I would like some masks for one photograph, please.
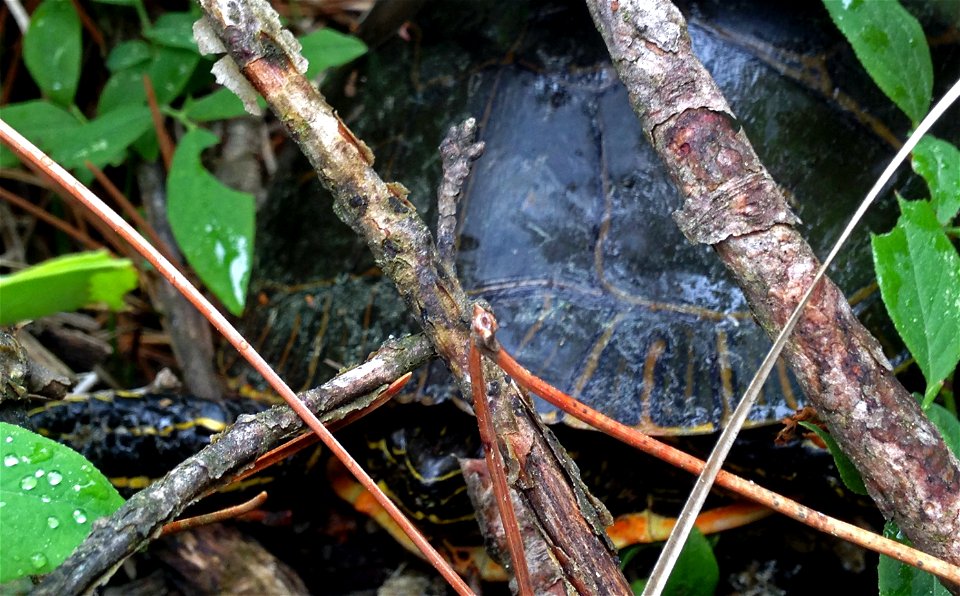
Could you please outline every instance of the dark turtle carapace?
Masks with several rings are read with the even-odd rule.
[[[706,246],[689,244],[670,219],[681,200],[646,141],[597,34],[581,6],[521,4],[463,14],[436,5],[423,14],[419,43],[394,42],[364,59],[357,100],[331,98],[348,124],[374,149],[382,176],[405,184],[424,215],[431,221],[439,166],[436,146],[447,126],[476,115],[486,148],[464,190],[459,212],[458,273],[472,296],[489,301],[500,321],[500,341],[536,374],[619,420],[657,434],[709,433],[723,423],[768,347],[768,339],[751,318],[743,297]],[[413,330],[391,283],[374,274],[364,248],[334,219],[322,191],[288,183],[278,185],[261,219],[255,287],[261,304],[253,301],[247,324],[259,347],[296,388],[310,387],[331,376],[337,366],[358,362],[386,336]],[[691,27],[695,48],[720,85],[772,175],[796,197],[796,208],[814,248],[823,253],[892,150],[853,114],[796,80],[780,76],[773,58],[798,60],[791,52],[839,42],[822,32],[799,39],[799,23],[778,24],[785,46],[778,55],[763,40],[743,35],[742,11]],[[785,367],[778,367],[749,418],[753,424],[781,419],[804,402]],[[868,285],[873,274],[865,231],[853,240],[834,278],[849,294]],[[433,373],[418,385],[421,399],[431,402],[446,400],[454,390]],[[550,407],[540,405],[548,421],[560,417]],[[757,57],[757,46],[768,50],[767,63]]]

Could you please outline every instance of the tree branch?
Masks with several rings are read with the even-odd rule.
[[[782,192],[762,165],[712,78],[693,55],[684,19],[675,7],[664,0],[588,0],[588,5],[646,133],[684,197],[684,205],[674,216],[688,240],[712,245],[737,280],[762,327],[774,337],[809,284],[819,264],[812,251],[791,224],[796,221]],[[918,547],[944,560],[960,564],[960,465],[910,395],[894,378],[876,340],[859,324],[838,288],[826,279],[817,289],[784,353],[806,393],[840,444],[859,469],[870,493],[885,516],[895,521]]]
[[[110,577],[123,561],[158,536],[164,524],[171,522],[189,505],[207,493],[229,482],[235,473],[287,437],[304,429],[304,424],[290,408],[278,406],[254,416],[243,416],[215,442],[180,464],[164,477],[132,497],[113,516],[97,521],[91,534],[63,564],[46,577],[34,593],[40,595],[74,594],[89,591]],[[375,397],[375,390],[423,364],[434,353],[422,334],[388,342],[366,362],[335,377],[318,388],[301,393],[298,397],[325,423],[343,417]]]

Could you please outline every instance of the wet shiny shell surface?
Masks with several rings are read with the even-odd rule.
[[[579,7],[535,3],[457,16],[458,30],[424,30],[419,42],[376,50],[357,68],[363,86],[354,100],[329,96],[353,130],[373,148],[382,177],[404,183],[423,214],[433,223],[440,160],[435,149],[447,127],[470,115],[478,117],[486,149],[464,191],[460,209],[458,271],[471,296],[489,301],[501,321],[500,341],[533,372],[619,420],[657,434],[708,433],[724,423],[770,343],[750,316],[743,298],[708,247],[688,244],[670,218],[681,202],[643,134],[597,34]],[[389,282],[370,274],[365,249],[333,220],[326,195],[289,181],[278,183],[260,223],[257,293],[260,303],[246,318],[249,332],[295,386],[309,387],[332,375],[335,366],[357,363],[387,335],[415,330]],[[775,179],[794,196],[804,231],[821,254],[893,150],[853,115],[758,57],[770,49],[795,51],[788,22],[785,45],[768,46],[737,18],[722,15],[690,24],[695,49],[724,90],[740,122]],[[755,424],[780,419],[804,403],[797,386],[783,366],[775,370],[749,420]],[[833,275],[848,295],[870,283],[867,223],[848,248],[849,256]],[[454,391],[435,369],[424,372],[418,390],[425,401],[443,401]],[[806,56],[833,47],[838,38],[828,36],[802,48]],[[539,404],[548,422],[562,418],[548,406]],[[852,94],[865,82],[851,76]],[[438,5],[424,10],[456,10]]]

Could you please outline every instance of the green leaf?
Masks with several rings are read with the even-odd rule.
[[[822,0],[834,22],[850,43],[862,65],[880,88],[916,125],[925,115],[931,102],[933,77],[930,53],[923,31],[918,21],[895,0]]]
[[[960,257],[941,227],[930,204],[925,201],[901,201],[900,205],[902,213],[895,228],[890,233],[872,237],[873,256],[882,298],[895,326],[923,373],[929,388],[934,387],[953,371],[960,359]]]
[[[2,109],[2,118],[11,126],[43,150],[49,152],[50,140],[70,134],[80,123],[74,116],[65,110],[44,100],[34,100],[22,103],[6,105]],[[14,154],[5,147],[0,147],[0,167],[13,167],[17,165],[18,161]]]
[[[129,260],[113,258],[103,250],[69,255],[52,259],[10,275],[0,277],[0,325],[8,325],[18,321],[37,318],[58,312],[75,310],[88,305],[104,303],[112,309],[118,310],[123,307],[123,295],[137,287],[137,274]]]
[[[114,73],[148,61],[153,56],[149,45],[145,42],[141,40],[131,40],[120,43],[112,49],[106,61],[106,65],[109,71]]]
[[[198,47],[193,35],[193,25],[198,17],[188,12],[169,12],[160,16],[151,28],[143,32],[146,38],[160,45],[192,51],[195,55],[199,53]]]
[[[114,73],[110,78],[102,91],[98,105],[98,114],[105,114],[121,106],[146,106],[146,93],[143,80],[144,73],[148,74],[153,85],[159,106],[170,105],[181,93],[193,74],[200,59],[198,55],[190,51],[174,48],[158,47],[153,49],[153,58],[146,64],[141,63]]]
[[[221,88],[197,100],[189,99],[185,102],[183,110],[185,116],[191,120],[199,122],[227,119],[247,115],[242,102],[231,90],[225,88]],[[266,102],[261,98],[257,98],[262,107],[266,107]]]
[[[58,566],[90,532],[93,522],[114,512],[123,504],[123,500],[106,478],[78,453],[62,445],[14,425],[0,422],[0,459],[3,472],[0,476],[0,539],[4,547],[0,550],[0,584],[27,575],[45,574]]]
[[[678,558],[672,573],[662,593],[669,596],[711,596],[715,594],[719,579],[719,567],[709,541],[699,530],[693,528]],[[631,586],[635,594],[640,594],[645,586],[646,580],[634,582]]]
[[[190,264],[205,283],[233,314],[241,314],[244,306],[251,268],[254,231],[254,201],[252,195],[235,191],[222,184],[203,167],[200,158],[202,150],[219,142],[215,135],[203,129],[195,129],[182,138],[176,151],[167,184],[168,204],[168,217],[175,237]]]
[[[937,579],[931,574],[881,554],[878,567],[878,589],[880,596],[948,596],[949,593]],[[911,542],[903,536],[896,524],[888,521],[884,527],[883,536],[911,546]]]
[[[868,495],[867,491],[861,476],[859,472],[849,458],[840,448],[836,441],[830,433],[816,425],[808,422],[800,422],[799,424],[805,428],[813,432],[825,443],[833,458],[839,474],[845,486],[852,492],[861,495]]]
[[[81,61],[81,27],[78,15],[69,0],[45,0],[34,12],[31,18],[30,27],[24,39],[23,52],[24,61],[28,70],[42,92],[55,102],[65,106],[72,102],[78,85]]]
[[[957,458],[960,458],[960,420],[948,410],[938,404],[932,404],[926,412],[928,417],[938,429],[943,437],[945,442]]]
[[[147,65],[139,64],[126,69],[115,72],[108,80],[101,92],[98,103],[97,112],[101,116],[122,106],[146,106],[146,95],[143,83],[143,74],[146,70]]]
[[[200,60],[199,54],[193,51],[169,47],[160,47],[148,70],[159,104],[164,105],[172,103],[180,94],[193,74]]]
[[[922,138],[913,152],[912,163],[914,171],[923,177],[930,190],[932,203],[937,214],[938,221],[944,225],[948,225],[960,210],[960,151],[952,144],[928,135]]]
[[[354,37],[326,28],[313,32],[299,39],[302,46],[302,54],[310,62],[305,76],[312,78],[324,70],[347,63],[366,53],[367,47],[362,41]]]
[[[128,6],[135,7],[140,4],[141,0],[94,0],[94,2],[111,5]]]
[[[65,168],[81,168],[87,159],[100,167],[122,158],[127,147],[152,126],[149,109],[144,106],[121,106],[75,129],[71,135],[56,139],[55,144],[51,142],[51,157]]]

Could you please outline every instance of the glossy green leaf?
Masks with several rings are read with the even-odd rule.
[[[859,60],[878,86],[916,125],[925,115],[931,103],[933,77],[930,53],[923,30],[917,20],[895,0],[822,0],[834,22],[852,46]]]
[[[948,225],[960,210],[960,150],[950,143],[928,135],[919,142],[912,155],[913,170],[923,177],[930,190],[932,203],[939,223]]]
[[[168,47],[159,47],[156,55],[148,70],[159,104],[164,105],[169,104],[175,100],[181,93],[193,74],[200,60],[199,55],[194,51]]]
[[[92,0],[95,2],[102,4],[114,5],[135,7],[141,3],[141,0]]]
[[[106,65],[109,71],[114,73],[148,61],[153,56],[149,45],[145,42],[141,40],[131,40],[120,43],[111,50],[106,61]]]
[[[157,47],[152,50],[152,57],[149,62],[137,64],[129,68],[115,72],[107,82],[102,91],[98,105],[98,114],[102,115],[122,106],[147,106],[146,93],[143,78],[144,72],[150,77],[158,102],[161,106],[170,104],[180,95],[196,69],[200,59],[196,53],[176,48]]]
[[[303,47],[302,53],[309,63],[306,75],[311,78],[315,76],[324,70],[347,63],[366,53],[367,47],[360,39],[326,28],[318,30],[299,39]]]
[[[711,545],[707,538],[697,529],[693,528],[684,546],[663,592],[666,596],[711,596],[715,594],[719,579],[719,567]],[[640,594],[645,586],[647,580],[643,580],[632,583],[631,587],[636,594]]]
[[[78,86],[81,61],[81,27],[78,15],[69,0],[45,0],[34,12],[31,18],[30,27],[23,41],[23,56],[26,66],[34,80],[45,95],[57,103],[66,106],[72,102]]]
[[[839,474],[845,486],[851,491],[857,494],[864,495],[868,494],[860,473],[849,458],[840,448],[836,441],[830,433],[816,425],[806,422],[798,423],[805,428],[813,432],[825,443],[833,458]]]
[[[878,591],[881,596],[947,596],[950,594],[937,579],[931,574],[881,554],[878,569]],[[884,527],[883,536],[912,546],[911,542],[903,536],[897,525],[893,522],[887,522]]]
[[[123,158],[127,147],[152,126],[149,110],[144,106],[122,106],[88,123],[76,128],[71,135],[56,139],[55,146],[51,146],[51,157],[66,168],[82,168],[86,159],[99,167],[118,161]]]
[[[18,321],[33,319],[64,311],[70,311],[93,304],[105,304],[116,311],[123,307],[123,295],[137,287],[137,274],[129,260],[111,257],[104,250],[68,255],[56,258],[6,276],[0,276],[0,325],[8,325]]]
[[[195,53],[199,52],[192,28],[198,17],[188,12],[169,12],[160,16],[149,30],[144,31],[144,37],[160,45],[188,50]]]
[[[937,404],[932,404],[926,412],[927,415],[940,432],[946,443],[956,457],[960,458],[960,420],[945,408]]]
[[[940,225],[930,203],[923,201],[900,201],[901,215],[896,226],[890,233],[872,237],[873,256],[882,298],[896,328],[924,375],[929,389],[935,386],[954,370],[960,357],[960,257]]]
[[[246,114],[242,101],[231,91],[225,88],[220,88],[212,93],[197,100],[187,100],[184,109],[184,115],[193,121],[202,122],[232,118],[242,116]]]
[[[190,264],[208,287],[232,313],[240,315],[244,307],[251,266],[254,232],[254,201],[252,195],[235,191],[222,184],[203,167],[200,157],[204,149],[219,142],[215,135],[203,129],[195,129],[183,137],[177,147],[167,184],[168,206],[168,217],[176,239]]]
[[[27,575],[45,574],[58,566],[90,532],[93,522],[100,518],[111,514],[123,504],[123,500],[106,478],[78,453],[62,445],[14,425],[0,422],[0,515],[0,583]]]
[[[102,89],[98,103],[97,112],[101,116],[122,106],[146,106],[146,95],[143,80],[143,75],[146,70],[147,64],[139,64],[126,69],[114,72]]]
[[[50,141],[70,134],[80,123],[74,116],[65,110],[45,100],[34,100],[27,102],[7,105],[2,108],[2,118],[11,126],[44,151],[49,152]],[[12,152],[4,146],[0,148],[0,167],[14,167],[19,162]]]

